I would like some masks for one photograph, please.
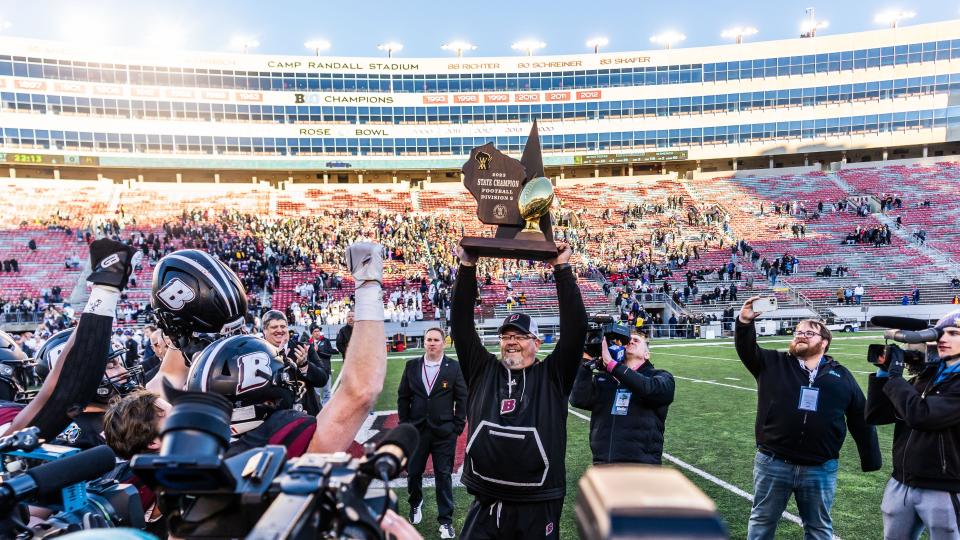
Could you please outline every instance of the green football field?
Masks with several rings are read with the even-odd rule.
[[[731,340],[660,340],[652,342],[652,360],[656,367],[670,371],[676,379],[676,397],[667,417],[664,465],[678,468],[715,502],[732,538],[745,538],[751,504],[748,498],[752,492],[752,470],[755,448],[753,431],[756,407],[756,382],[738,360]],[[891,425],[878,428],[885,466],[878,472],[861,473],[855,444],[849,436],[843,446],[833,515],[835,536],[846,539],[882,537],[882,523],[879,507],[883,489],[890,473]],[[589,443],[589,412],[572,408],[568,417],[567,494],[561,526],[562,538],[577,538],[573,512],[578,480],[591,462]],[[883,342],[879,334],[836,334],[829,353],[853,372],[866,393],[867,377],[872,367],[865,361],[867,344]],[[402,354],[391,354],[385,387],[376,407],[376,411],[395,411],[396,391],[405,360],[418,355],[418,350]],[[425,538],[438,538],[434,489],[425,488],[424,520],[418,527]],[[791,501],[778,529],[777,538],[793,539],[803,538],[796,507]],[[455,528],[459,533],[471,496],[459,485],[455,490]],[[759,338],[764,347],[785,350],[789,342],[787,337]],[[407,515],[406,488],[399,488],[401,514]]]

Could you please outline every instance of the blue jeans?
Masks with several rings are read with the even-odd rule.
[[[832,521],[830,513],[835,494],[838,460],[834,459],[817,466],[794,465],[758,452],[755,457],[754,472],[754,502],[749,521],[748,540],[774,539],[778,523],[791,495],[795,496],[800,518],[803,523],[805,540],[832,540]]]

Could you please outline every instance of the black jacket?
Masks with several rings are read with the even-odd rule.
[[[960,375],[951,374],[939,384],[934,384],[938,367],[930,366],[910,381],[899,378],[892,379],[870,375],[869,380],[866,418],[868,422],[879,425],[894,423],[893,456],[893,478],[911,487],[954,492],[960,492]]]
[[[315,347],[311,344],[304,342],[307,346],[307,368],[305,372],[298,371],[300,380],[305,384],[305,391],[301,403],[305,412],[312,416],[316,416],[322,408],[314,390],[325,387],[331,372],[330,357],[323,355],[319,355]],[[291,362],[296,363],[295,353],[289,348],[289,341],[283,352]]]
[[[476,331],[473,316],[477,290],[476,267],[460,266],[455,284],[451,308],[451,333],[468,388],[467,415],[469,427],[467,454],[462,480],[469,493],[486,500],[533,502],[563,499],[567,487],[565,474],[567,401],[581,361],[586,330],[586,313],[572,268],[566,267],[554,271],[560,308],[560,338],[554,351],[545,358],[522,370],[511,371],[501,365],[496,355],[487,351]]]
[[[437,437],[456,436],[463,432],[466,422],[466,410],[467,388],[459,363],[444,355],[431,392],[428,394],[422,379],[424,357],[407,361],[398,389],[398,415],[400,423],[410,423],[422,431],[429,429]]]
[[[758,394],[755,434],[758,447],[773,453],[782,458],[802,464],[817,465],[838,457],[848,426],[858,449],[862,470],[867,471],[877,470],[883,465],[875,427],[864,421],[865,398],[860,387],[850,372],[831,357],[826,357],[827,362],[820,367],[813,385],[819,392],[817,412],[807,412],[799,409],[801,387],[808,386],[808,374],[800,366],[797,357],[785,352],[761,348],[757,345],[755,324],[742,324],[738,318],[736,322],[735,339],[736,350],[742,362],[756,379]]]
[[[352,325],[344,325],[339,330],[335,341],[337,350],[345,359],[350,339],[351,339],[353,327]]]
[[[636,463],[661,464],[664,440],[665,422],[669,405],[674,401],[675,381],[669,372],[656,369],[648,360],[635,372],[622,363],[617,365],[612,373],[595,373],[590,368],[580,368],[569,402],[574,406],[591,411],[590,428],[590,442],[594,463]],[[626,415],[614,415],[613,411],[618,390],[631,393]]]

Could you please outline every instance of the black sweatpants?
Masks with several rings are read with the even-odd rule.
[[[476,497],[471,504],[460,536],[462,540],[512,539],[519,540],[541,539],[560,539],[560,520],[563,507],[563,499],[528,503],[504,501],[491,501],[482,503]]]
[[[454,503],[452,483],[452,472],[454,461],[457,435],[450,435],[442,438],[434,435],[430,429],[421,429],[419,442],[416,450],[408,463],[408,481],[409,501],[412,508],[423,501],[422,484],[422,476],[425,469],[428,456],[432,456],[436,488],[436,495],[438,511],[438,523],[443,524],[452,524],[453,520]]]

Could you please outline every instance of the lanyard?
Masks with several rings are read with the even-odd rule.
[[[434,385],[439,374],[440,368],[440,364],[437,364],[437,370],[432,380],[429,377],[427,371],[427,365],[424,359],[422,370],[423,368],[423,373],[424,379],[427,383],[427,390],[428,394],[432,392],[432,388]]]
[[[811,370],[807,368],[802,360],[798,360],[802,369],[807,372],[809,377],[808,386],[812,387],[815,380],[820,367],[824,364],[825,360],[826,359],[822,358],[821,359],[817,366]]]

